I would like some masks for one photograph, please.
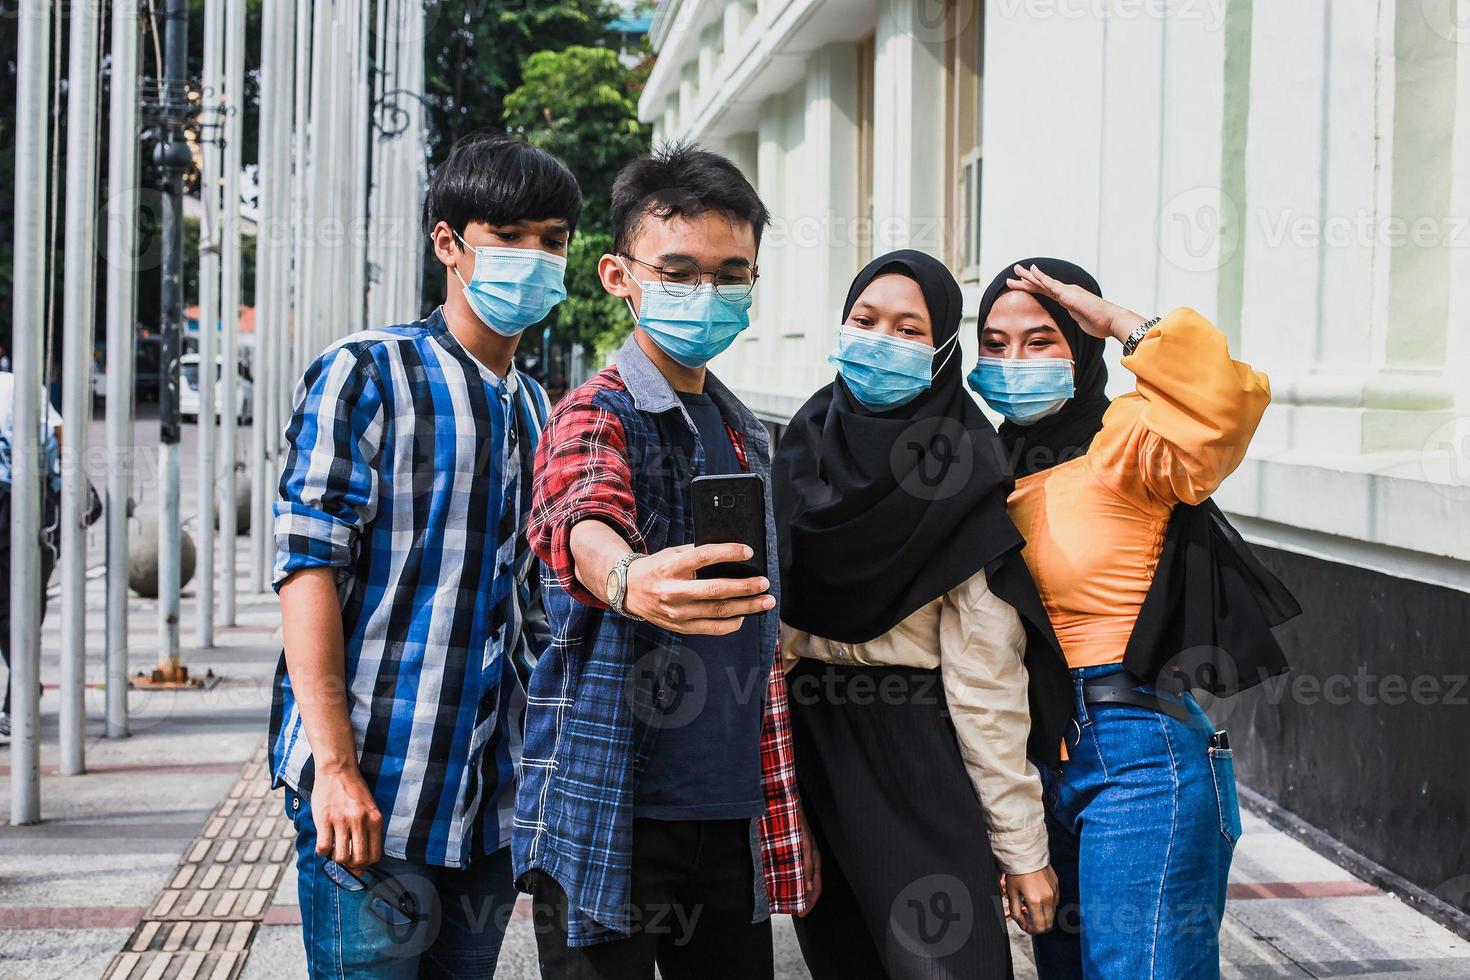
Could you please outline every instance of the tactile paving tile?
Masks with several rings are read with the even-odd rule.
[[[226,797],[206,821],[199,837],[186,849],[178,868],[148,909],[126,945],[104,973],[104,980],[231,980],[239,975],[258,927],[288,861],[294,856],[294,829],[271,790],[264,745],[245,766]]]

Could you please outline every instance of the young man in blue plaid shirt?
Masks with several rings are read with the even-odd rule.
[[[276,507],[274,584],[281,598],[285,641],[271,716],[271,763],[297,831],[299,890],[307,957],[313,976],[491,976],[515,897],[508,849],[529,671],[548,640],[525,534],[535,450],[549,405],[539,384],[515,370],[512,360],[521,332],[544,318],[563,297],[567,247],[582,208],[575,177],[556,158],[511,138],[481,137],[459,143],[434,176],[424,205],[424,228],[447,275],[447,300],[425,320],[363,332],[335,343],[311,365],[298,387]]]

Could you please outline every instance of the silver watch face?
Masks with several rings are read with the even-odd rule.
[[[619,569],[615,567],[609,574],[607,582],[607,588],[609,599],[609,604],[616,608],[621,605],[623,589],[623,578],[619,573]]]

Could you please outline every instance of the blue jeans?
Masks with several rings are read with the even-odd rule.
[[[1241,827],[1231,750],[1211,748],[1212,723],[1190,694],[1174,697],[1145,684],[1136,688],[1181,702],[1192,716],[1189,723],[1152,710],[1119,704],[1084,704],[1082,693],[1084,680],[1121,671],[1121,664],[1073,670],[1077,716],[1066,741],[1069,758],[1054,770],[1042,771],[1052,862],[1060,884],[1058,927],[1033,941],[1041,980],[1178,980],[1214,980],[1219,977],[1218,933],[1224,910],[1229,867]]]
[[[374,897],[369,890],[349,891],[337,885],[325,872],[326,859],[316,854],[317,835],[308,800],[287,788],[284,805],[297,830],[298,887],[305,948],[311,978],[372,978],[382,980],[426,976],[493,977],[504,933],[517,897],[508,846],[472,862],[468,868],[458,869],[424,865],[386,856],[372,868],[412,893],[421,912],[420,921],[402,926],[390,925],[369,907]]]

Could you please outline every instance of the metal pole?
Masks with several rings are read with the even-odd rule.
[[[259,173],[261,177],[256,259],[256,323],[253,371],[257,401],[248,454],[251,488],[250,499],[249,588],[256,592],[264,587],[263,544],[268,529],[261,518],[265,495],[266,447],[266,400],[269,388],[270,335],[274,327],[277,243],[274,234],[276,216],[279,209],[279,157],[277,152],[279,129],[279,105],[283,76],[280,63],[281,45],[276,23],[276,5],[267,5],[262,17],[261,39],[260,112],[258,146]]]
[[[265,442],[266,471],[259,512],[264,534],[263,580],[258,584],[261,590],[269,589],[274,557],[273,504],[280,467],[281,435],[281,389],[284,363],[281,354],[287,341],[290,318],[290,281],[291,239],[286,233],[291,191],[291,125],[294,106],[295,49],[294,20],[288,7],[279,12],[276,31],[279,37],[277,82],[274,86],[275,176],[273,187],[276,202],[272,219],[274,264],[272,297],[274,312],[268,334],[270,355],[266,363],[267,390],[262,417],[256,424],[262,426]]]
[[[310,94],[312,71],[312,0],[296,0],[296,51],[294,105],[294,198],[291,217],[294,244],[293,263],[291,338],[291,356],[288,373],[292,382],[302,374],[304,365],[305,335],[309,321],[308,268],[306,233],[311,206],[308,194],[308,160],[310,109]],[[291,391],[284,392],[290,398]]]
[[[63,285],[62,347],[63,418],[67,423],[61,442],[61,624],[59,771],[67,776],[84,773],[86,636],[86,515],[89,482],[85,469],[87,439],[91,413],[91,371],[95,321],[91,282],[96,273],[94,239],[96,132],[97,126],[98,6],[90,3],[72,4],[70,22],[65,208],[67,228],[66,245],[71,260],[65,263]]]
[[[117,0],[113,3],[107,217],[107,320],[106,423],[112,462],[108,472],[106,510],[107,539],[106,686],[107,736],[114,739],[128,735],[128,509],[134,448],[133,405],[135,249],[137,218],[137,179],[138,13],[136,0]]]
[[[199,411],[197,417],[198,448],[199,516],[196,552],[198,556],[196,640],[199,647],[214,646],[214,603],[216,502],[218,482],[214,406],[219,398],[215,367],[220,316],[219,286],[220,278],[219,210],[221,153],[215,132],[202,140],[200,191],[202,213],[199,246],[199,368],[198,377]],[[225,105],[222,95],[223,0],[206,0],[204,11],[203,94],[205,124],[222,124]],[[224,391],[224,403],[230,401],[230,392]]]
[[[41,584],[36,570],[40,567],[40,513],[42,481],[39,429],[44,417],[41,360],[44,313],[48,66],[50,0],[21,2],[17,27],[14,238],[12,330],[14,380],[10,530],[10,658],[13,719],[11,753],[11,823],[32,824],[40,820],[39,749],[39,640]]]
[[[240,314],[241,257],[239,219],[242,118],[244,110],[243,90],[245,31],[245,3],[227,3],[229,18],[226,32],[225,89],[231,110],[225,120],[222,243],[223,364],[221,381],[226,403],[221,414],[221,451],[225,479],[220,525],[221,562],[224,572],[221,584],[220,622],[227,627],[236,625],[236,565],[237,501],[236,486],[238,390],[238,329]]]
[[[180,343],[183,329],[181,268],[182,252],[182,176],[193,163],[179,120],[186,108],[187,0],[165,0],[165,75],[162,95],[166,119],[163,142],[155,150],[155,161],[163,175],[161,304],[162,320],[161,382],[160,390],[162,494],[160,519],[159,596],[160,667],[166,681],[180,680],[179,635],[180,553],[180,424],[178,399]]]

